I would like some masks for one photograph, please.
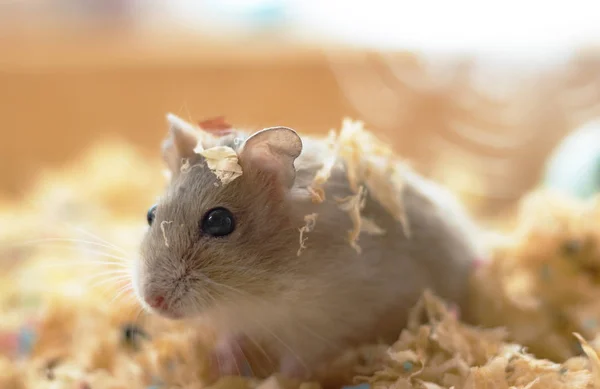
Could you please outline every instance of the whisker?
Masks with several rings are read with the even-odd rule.
[[[133,321],[136,325],[141,317],[142,313],[144,313],[144,309],[142,306],[138,305],[133,309],[136,309],[137,313],[136,313],[135,318]]]
[[[34,245],[39,243],[52,242],[67,242],[87,244],[101,247],[115,250],[115,248],[110,245],[105,244],[94,241],[77,239],[73,238],[39,238],[41,239],[27,240],[21,242],[17,242],[9,245],[15,247],[25,246],[29,246]],[[121,254],[127,255],[127,253],[123,253]]]
[[[309,370],[308,366],[305,361],[301,358],[299,356],[293,349],[291,346],[290,346],[279,337],[270,329],[267,326],[260,322],[252,318],[248,318],[251,320],[261,327],[266,331],[283,346],[301,363],[306,370]]]
[[[215,353],[217,361],[219,373],[221,376],[223,372],[223,366],[222,366],[220,353]]]
[[[107,278],[109,279],[100,280],[94,283],[89,285],[88,287],[92,289],[99,288],[100,286],[108,284],[112,282],[118,283],[120,281],[124,281],[129,280],[129,276],[125,275],[122,275],[118,277]]]
[[[119,292],[132,286],[127,275],[118,275],[102,279],[97,279],[84,286],[89,290],[93,290],[98,292],[104,295],[107,293],[111,294]],[[114,282],[114,285],[106,285]]]
[[[110,270],[104,271],[97,273],[95,273],[89,276],[84,278],[84,281],[89,281],[95,278],[104,276],[109,275],[119,275],[128,276],[131,274],[129,270],[123,269],[114,269]]]
[[[37,269],[48,269],[65,267],[82,266],[90,266],[94,265],[103,266],[113,266],[118,267],[124,269],[129,269],[128,267],[121,264],[115,262],[97,261],[93,261],[87,260],[83,262],[72,260],[74,261],[68,262],[55,263],[45,264],[40,264],[31,267]]]
[[[129,284],[128,284],[124,286],[120,288],[120,289],[109,303],[109,305],[116,302],[119,298],[123,297],[124,294],[132,290],[132,286]]]
[[[139,324],[139,320],[143,311],[143,307],[142,307],[138,304],[131,304],[130,308],[129,306],[127,315],[123,315],[129,317],[133,317],[133,319],[128,319],[128,322],[137,326],[142,326]]]
[[[123,263],[129,263],[130,261],[128,258],[119,256],[96,250],[85,248],[77,248],[80,250],[86,253],[100,256],[117,260]]]
[[[112,254],[97,250],[87,248],[83,247],[76,247],[69,245],[58,245],[50,245],[49,248],[58,249],[70,249],[76,251],[80,251],[88,254],[100,256],[112,259],[114,259],[123,264],[126,264],[131,262],[129,258],[114,255]]]
[[[269,355],[260,344],[251,337],[247,335],[249,334],[244,333],[245,338],[253,344],[267,360],[269,367],[274,366],[274,365],[273,361]]]
[[[111,247],[115,250],[119,252],[124,255],[129,255],[125,250],[106,240],[88,231],[87,231],[80,227],[76,227],[72,225],[70,227],[81,233],[89,237],[97,240],[98,242],[103,243]]]
[[[280,338],[270,329],[267,326],[253,318],[247,318],[252,321],[261,327],[271,335],[275,339],[280,342],[282,346],[286,348],[303,366],[305,369],[309,370],[307,365],[305,361],[297,355],[297,353],[286,343]],[[208,281],[218,286],[225,288],[242,295],[246,296],[255,297],[248,293],[231,286],[217,282],[208,278],[207,279]],[[256,299],[257,302],[261,300]]]
[[[262,274],[267,273],[264,271],[255,269],[251,267],[242,266],[236,265],[221,265],[217,266],[210,266],[210,271],[217,270],[240,270],[251,271],[256,274]]]
[[[106,279],[95,280],[95,281],[86,286],[89,290],[93,290],[97,291],[99,290],[102,292],[114,292],[115,288],[121,287],[129,282],[129,278],[125,276],[119,276],[117,277],[113,277]]]
[[[185,261],[186,262],[187,262],[195,257],[198,252],[202,246],[198,244],[197,244],[193,251],[191,251],[189,255],[187,257]]]
[[[207,295],[211,300],[210,302],[205,300],[205,299],[200,300],[200,296],[197,295],[193,297],[192,301],[191,301],[196,311],[202,311],[202,309],[209,303],[213,303],[213,305],[216,301],[214,297],[209,293]]]
[[[233,360],[235,364],[238,375],[241,376],[243,375],[238,364],[238,358],[237,358],[234,353],[233,358]],[[241,351],[241,347],[239,345],[237,341],[234,341],[235,344],[240,351]],[[244,353],[244,357],[246,360],[247,363],[247,359]],[[242,353],[243,355],[243,350]]]

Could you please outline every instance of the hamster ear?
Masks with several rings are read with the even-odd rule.
[[[199,143],[199,139],[193,126],[175,115],[168,113],[167,118],[169,126],[169,134],[163,143],[162,148],[162,152],[163,158],[171,171],[176,174],[178,173],[183,163],[183,159],[194,157],[194,150]]]
[[[303,147],[301,139],[297,133],[293,129],[285,127],[270,127],[257,132],[247,138],[243,145],[239,154],[241,163],[250,169],[274,175],[279,182],[286,188],[292,187],[296,174],[294,163],[295,159],[300,155]]]

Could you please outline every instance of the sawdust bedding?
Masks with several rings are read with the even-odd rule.
[[[131,258],[144,231],[139,219],[164,184],[155,178],[162,165],[149,163],[126,144],[114,143],[97,146],[69,168],[56,172],[47,172],[23,201],[28,207],[16,208],[10,203],[0,208],[0,257],[2,261],[0,304],[0,389],[37,389],[206,388],[318,388],[320,384],[294,382],[275,376],[262,380],[240,377],[223,377],[215,382],[208,379],[206,355],[213,341],[210,330],[146,315],[139,307],[128,286],[126,262]],[[380,388],[600,388],[600,337],[597,329],[600,314],[600,201],[578,201],[538,190],[523,199],[519,218],[510,232],[488,242],[490,257],[481,263],[473,277],[472,307],[480,327],[467,326],[444,303],[427,291],[413,310],[408,325],[394,345],[368,345],[345,353],[324,370],[323,384],[331,383]],[[356,198],[339,200],[355,221],[355,228],[348,232],[349,243],[359,250],[360,233],[377,233],[377,227],[360,218],[361,192],[379,187],[378,197],[398,219],[404,221],[402,205],[392,191],[380,186],[385,179],[401,190],[401,180],[394,181],[393,165],[386,162],[393,155],[356,122],[346,121],[340,133],[331,135],[332,155],[343,155],[349,165]],[[313,183],[315,202],[327,195],[320,189],[332,164],[326,164]],[[307,215],[307,228],[319,221],[316,215]]]

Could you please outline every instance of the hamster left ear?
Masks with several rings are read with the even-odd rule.
[[[162,148],[163,159],[167,164],[172,173],[177,174],[181,167],[185,158],[190,158],[194,155],[194,151],[199,141],[199,139],[193,126],[177,116],[169,113],[166,118],[169,125],[169,136],[163,141]]]
[[[243,145],[239,154],[241,163],[245,166],[253,170],[260,171],[269,174],[274,174],[281,184],[287,188],[291,188],[294,182],[296,174],[294,163],[295,159],[300,155],[303,147],[300,136],[293,129],[285,127],[270,127],[257,132],[247,138]]]

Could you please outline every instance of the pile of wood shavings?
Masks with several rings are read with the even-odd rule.
[[[100,389],[145,388],[286,389],[319,389],[319,385],[311,382],[301,383],[276,376],[263,380],[239,377],[225,377],[212,384],[206,379],[206,366],[208,346],[206,328],[195,332],[185,330],[185,325],[165,322],[142,322],[151,339],[130,340],[127,346],[119,333],[125,318],[123,306],[113,309],[87,304],[82,300],[65,302],[55,302],[40,318],[38,337],[28,359],[18,363],[2,357],[0,362],[5,368],[0,376],[0,388],[83,388]],[[462,324],[449,312],[441,301],[427,292],[412,311],[409,325],[395,344],[390,347],[379,345],[368,346],[354,352],[350,351],[331,369],[332,374],[344,371],[352,376],[355,384],[367,383],[376,388],[417,388],[421,389],[494,387],[499,388],[595,388],[596,370],[600,366],[596,347],[580,339],[590,358],[580,357],[572,358],[561,364],[536,359],[524,353],[518,345],[504,343],[504,332],[499,330],[480,330]]]
[[[574,340],[579,339],[589,357],[574,357],[561,364],[537,359],[523,351],[520,345],[505,343],[506,332],[500,329],[488,330],[479,329],[462,324],[445,306],[442,302],[427,291],[412,312],[408,327],[401,335],[399,340],[387,350],[387,356],[379,369],[367,376],[358,375],[354,379],[356,383],[367,382],[377,388],[459,389],[494,388],[550,389],[557,388],[600,388],[600,361],[596,350],[575,333]],[[419,325],[421,317],[426,317],[426,324]]]
[[[24,250],[0,250],[0,259],[6,263],[19,256],[19,266],[2,267],[0,285],[0,388],[33,389],[168,389],[230,388],[239,389],[318,388],[315,383],[298,383],[273,376],[266,380],[225,377],[212,384],[206,377],[206,353],[212,341],[211,330],[139,315],[134,298],[117,298],[123,285],[118,282],[98,288],[89,283],[89,276],[107,271],[100,267],[91,267],[100,259],[83,242],[70,242],[71,251],[42,245]],[[577,388],[598,388],[598,353],[600,342],[594,331],[579,330],[583,337],[579,339],[567,329],[562,338],[581,346],[584,356],[568,356],[555,363],[538,359],[523,353],[520,347],[506,342],[502,331],[477,329],[463,325],[432,295],[426,294],[413,312],[409,325],[395,345],[370,345],[346,353],[332,365],[324,368],[323,379],[326,383],[329,376],[341,376],[357,384],[367,382],[377,388]],[[51,175],[65,179],[44,180],[44,189],[30,196],[28,202],[36,203],[32,210],[16,210],[13,204],[1,208],[2,218],[12,228],[0,229],[0,241],[6,245],[10,241],[41,237],[56,238],[83,238],[55,223],[59,218],[66,225],[84,220],[91,232],[131,252],[135,250],[141,236],[146,206],[139,207],[142,198],[150,205],[153,195],[145,185],[124,186],[121,180],[97,181],[94,174],[70,175],[64,172]],[[548,256],[549,252],[535,254],[535,250],[564,247],[564,237],[593,236],[595,229],[582,221],[597,218],[599,208],[588,208],[583,219],[578,207],[556,207],[571,223],[558,235],[535,234],[539,240],[505,247],[497,253],[522,253],[503,263],[519,268],[519,262],[534,269],[548,257],[565,267],[565,258]],[[128,175],[133,165],[138,176],[156,178],[158,170],[134,153],[119,166],[120,160],[111,157],[128,149],[121,146],[93,153],[94,157],[74,163],[83,171],[93,171],[92,166],[102,166]],[[544,326],[527,316],[518,321],[522,311],[504,311],[498,325],[508,324],[507,336],[513,338],[511,331],[528,328],[538,332]],[[600,311],[590,303],[593,293],[583,300],[588,304],[572,304],[572,315],[582,323]],[[486,293],[478,284],[473,295],[483,297],[486,311],[497,301],[503,304],[505,298],[500,289]],[[94,186],[102,186],[88,203],[75,196],[44,196],[44,193],[78,193]],[[560,272],[571,287],[593,290],[582,278]],[[493,281],[504,282],[506,273],[489,271],[482,279],[485,285],[493,285]],[[588,273],[595,257],[581,255],[574,258]],[[529,224],[547,224],[547,217],[536,216],[536,211],[528,209]],[[542,335],[557,355],[570,348]],[[135,337],[123,329],[132,324],[148,336]],[[572,302],[588,293],[562,296]],[[71,265],[63,267],[46,267],[69,260]],[[534,201],[541,209],[548,208],[547,203]],[[551,289],[541,288],[535,293],[548,294]],[[548,300],[560,302],[559,293]],[[157,194],[163,183],[156,179]],[[93,240],[92,236],[82,235],[87,240]],[[48,209],[61,212],[49,214]]]
[[[410,230],[403,203],[402,196],[404,185],[401,170],[409,168],[393,152],[391,148],[364,128],[364,123],[347,118],[343,120],[341,131],[337,135],[334,129],[330,131],[327,141],[330,149],[321,169],[317,172],[310,188],[314,202],[323,202],[326,197],[323,186],[330,177],[331,173],[337,162],[343,162],[350,188],[354,195],[341,199],[335,199],[340,203],[340,208],[349,214],[353,223],[353,228],[349,233],[349,243],[360,253],[358,242],[361,232],[372,234],[380,234],[384,231],[372,221],[360,216],[365,204],[366,191],[379,202],[403,225],[405,235],[410,237]]]
[[[529,194],[522,200],[517,227],[501,239],[491,243],[491,257],[476,272],[473,279],[472,307],[478,322],[489,327],[506,326],[512,340],[524,345],[537,356],[560,361],[582,353],[580,344],[573,339],[572,332],[580,333],[587,339],[594,339],[600,332],[600,217],[600,197],[583,201],[541,190]]]

